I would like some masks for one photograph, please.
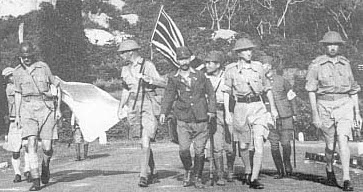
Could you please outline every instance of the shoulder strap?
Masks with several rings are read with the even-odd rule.
[[[222,76],[224,73],[224,71],[222,71],[219,77],[219,81],[215,89],[214,88],[214,92],[217,92],[218,89],[222,80]]]

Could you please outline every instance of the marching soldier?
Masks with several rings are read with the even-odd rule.
[[[249,184],[251,188],[258,189],[262,189],[265,187],[258,181],[258,177],[262,162],[264,142],[268,135],[270,126],[273,126],[273,118],[277,117],[277,111],[274,102],[270,84],[266,79],[263,67],[260,62],[251,60],[252,54],[252,50],[255,46],[248,38],[242,38],[237,40],[233,49],[237,54],[239,58],[237,62],[230,64],[226,67],[225,78],[225,83],[226,87],[224,91],[230,95],[233,95],[236,101],[233,117],[229,111],[230,110],[226,110],[226,122],[229,124],[233,124],[234,133],[240,142],[240,148],[242,159],[245,165],[245,174],[242,182]],[[271,107],[272,119],[270,113],[268,113],[264,104],[262,101],[261,96],[263,92],[266,92]],[[225,109],[229,109],[229,98],[224,96],[224,101]],[[253,166],[252,166],[249,158],[250,150],[254,151],[253,160]]]
[[[164,123],[165,116],[169,114],[172,107],[177,120],[177,128],[179,144],[179,154],[185,170],[183,182],[184,187],[190,186],[193,183],[191,179],[192,175],[191,169],[192,165],[192,158],[190,152],[190,146],[194,140],[194,152],[195,150],[194,165],[195,182],[194,184],[196,188],[203,188],[205,187],[202,181],[202,173],[204,166],[204,151],[206,143],[209,137],[208,124],[208,120],[215,117],[216,109],[216,96],[212,85],[209,79],[201,72],[189,66],[192,59],[190,50],[186,47],[179,47],[177,50],[177,60],[180,66],[178,70],[170,74],[162,104],[160,119],[160,123]]]
[[[49,183],[50,175],[49,165],[53,152],[52,143],[52,139],[54,139],[53,133],[56,133],[56,122],[61,116],[60,110],[61,94],[59,83],[52,74],[47,64],[43,62],[35,60],[35,54],[33,45],[29,42],[23,42],[20,46],[20,65],[16,67],[13,73],[14,77],[15,91],[15,123],[18,128],[22,130],[22,137],[27,139],[28,145],[29,160],[31,176],[33,180],[33,184],[29,190],[32,191],[36,191],[41,190],[40,181],[44,184]],[[39,178],[38,158],[37,154],[38,139],[42,139],[43,156],[41,177]],[[55,106],[53,101],[56,97],[58,99]]]
[[[217,109],[217,128],[214,134],[214,156],[217,174],[218,174],[218,180],[216,184],[223,186],[225,185],[224,173],[223,152],[226,151],[227,163],[227,181],[229,182],[233,181],[233,166],[235,158],[235,151],[233,151],[232,145],[236,143],[233,142],[233,138],[225,138],[228,137],[232,137],[232,132],[227,125],[225,121],[224,97],[230,97],[227,93],[221,91],[225,89],[224,86],[224,72],[221,68],[225,61],[224,57],[223,52],[219,51],[210,51],[204,60],[206,62],[205,67],[206,65],[207,78],[209,78],[211,82],[216,93]]]
[[[137,42],[133,40],[125,40],[120,45],[118,51],[120,55],[128,64],[128,65],[122,67],[121,77],[123,81],[123,89],[118,112],[119,118],[123,118],[121,114],[127,112],[127,118],[130,125],[130,136],[135,139],[141,139],[140,179],[138,185],[141,187],[147,187],[149,183],[151,183],[156,180],[155,164],[150,144],[150,139],[154,139],[158,123],[155,116],[159,108],[159,103],[156,102],[155,98],[156,94],[155,90],[155,86],[164,87],[166,86],[166,82],[159,74],[152,62],[141,57],[138,51],[141,49]],[[150,176],[147,175],[147,167],[150,166]]]
[[[275,129],[271,129],[268,138],[271,144],[271,152],[278,174],[274,179],[280,179],[285,176],[291,176],[292,172],[291,159],[290,161],[291,153],[291,140],[294,139],[294,129],[293,122],[296,116],[296,102],[294,98],[288,98],[288,95],[294,94],[292,91],[292,87],[288,81],[282,77],[282,71],[276,71],[271,69],[271,67],[268,67],[266,75],[272,86],[272,91],[276,107],[279,115],[276,121]],[[264,65],[270,65],[272,61],[272,57],[266,55],[264,59],[265,60]],[[280,146],[280,142],[282,147],[282,156],[281,158]]]
[[[13,74],[14,68],[8,67],[1,72],[4,77],[6,82],[6,97],[7,95],[9,113],[7,121],[9,121],[8,126],[9,124],[9,129],[6,141],[3,147],[4,149],[13,152],[11,162],[15,173],[15,177],[13,181],[15,183],[22,182],[21,175],[20,166],[21,164],[20,153],[21,148],[25,148],[24,157],[24,175],[27,181],[31,182],[29,162],[28,157],[28,153],[26,147],[26,142],[22,138],[22,130],[17,128],[15,122],[15,96]]]
[[[307,76],[306,90],[309,92],[309,96],[312,112],[313,123],[317,128],[321,129],[325,138],[326,145],[325,154],[326,160],[327,184],[333,186],[338,186],[332,165],[334,154],[336,141],[338,142],[340,151],[340,157],[342,164],[344,185],[343,183],[343,191],[353,191],[349,173],[350,151],[348,144],[348,139],[352,137],[351,129],[354,123],[361,127],[362,120],[360,115],[357,92],[360,92],[360,87],[355,80],[353,76],[349,60],[343,56],[339,55],[339,49],[345,42],[341,37],[339,33],[334,31],[330,31],[325,34],[320,42],[327,47],[327,54],[319,56],[310,64]]]

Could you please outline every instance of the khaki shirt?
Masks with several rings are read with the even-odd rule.
[[[307,82],[305,87],[308,92],[315,92],[320,95],[329,94],[348,94],[352,95],[360,91],[360,87],[354,78],[352,72],[349,60],[342,56],[338,56],[336,60],[334,60],[326,55],[322,55],[313,60],[309,67],[308,73],[306,78]]]
[[[206,75],[206,76],[211,82],[213,86],[214,90],[216,94],[216,97],[217,103],[224,103],[224,94],[223,90],[227,89],[225,85],[225,72],[221,70],[219,74],[215,75]]]
[[[131,64],[122,67],[121,77],[122,79],[126,84],[130,90],[129,90],[132,94],[137,92],[139,80],[138,75],[140,72],[141,65],[144,59],[140,57],[139,58],[136,63]],[[160,75],[156,69],[155,65],[150,61],[146,60],[145,61],[143,74],[149,77],[155,82],[165,81]],[[149,92],[153,90],[147,87],[146,86],[145,92]]]
[[[15,92],[21,93],[22,96],[37,95],[41,95],[52,96],[50,92],[50,84],[58,86],[60,82],[53,76],[47,64],[43,62],[39,61],[34,63],[28,68],[29,73],[22,67],[20,65],[16,67],[13,73],[14,78]]]
[[[270,82],[266,80],[266,79],[263,67],[261,63],[257,61],[252,61],[250,65],[246,64],[244,61],[239,61],[226,66],[225,79],[225,88],[223,91],[236,96],[245,96],[253,93],[253,90],[256,95],[260,95],[265,92],[271,89]]]

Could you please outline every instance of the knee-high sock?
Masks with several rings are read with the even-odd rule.
[[[149,162],[148,164],[150,168],[150,173],[153,174],[155,173],[155,163],[152,149],[150,149],[150,153]]]
[[[33,179],[39,178],[39,172],[38,157],[36,153],[30,153],[28,154],[29,158],[29,162],[31,175]]]
[[[340,155],[342,164],[343,174],[343,180],[350,180],[349,170],[350,158],[350,150],[348,144],[348,140],[346,136],[342,135],[343,136],[339,136],[338,141],[339,141]]]
[[[20,158],[15,159],[13,156],[11,160],[15,175],[16,174],[21,175],[20,166],[20,162],[21,164]]]
[[[327,171],[332,172],[333,170],[332,164],[334,152],[334,150],[331,150],[327,148],[325,150],[325,157],[327,165],[326,166]]]
[[[141,158],[140,165],[140,177],[147,177],[147,168],[149,164],[150,154],[150,147],[143,147],[141,150],[141,156],[140,160]]]
[[[25,151],[24,154],[24,172],[26,172],[30,171],[29,156],[28,152]]]
[[[251,181],[252,181],[259,178],[258,177],[262,164],[263,154],[263,144],[264,146],[263,137],[261,136],[256,138],[255,139],[255,151],[253,159],[253,166],[252,170]]]
[[[245,174],[251,174],[252,169],[250,159],[250,152],[247,148],[245,149],[241,149],[240,154],[241,152],[241,157],[243,164],[244,162],[245,170]]]

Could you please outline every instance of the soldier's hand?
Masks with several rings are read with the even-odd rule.
[[[10,120],[8,115],[5,115],[4,117],[4,121],[5,125],[9,125],[10,124]]]
[[[276,109],[275,108],[271,108],[271,114],[273,119],[276,120],[278,117],[278,113]]]
[[[211,119],[216,117],[216,114],[214,113],[207,113],[209,122]]]
[[[226,112],[225,119],[226,123],[229,125],[231,125],[233,120],[232,118],[232,114],[230,112]]]
[[[8,135],[5,135],[5,142],[8,142]]]
[[[356,113],[355,118],[355,122],[354,120],[355,125],[354,126],[359,128],[360,129],[361,129],[362,123],[362,118],[359,113]]]
[[[15,119],[15,124],[18,129],[22,128],[21,127],[21,126],[20,122],[21,124],[20,120],[20,116],[16,116]]]
[[[61,119],[62,115],[60,110],[57,109],[56,114],[56,120],[57,120]]]
[[[165,117],[166,119],[165,114],[161,114],[159,120],[161,124],[164,124],[165,122]]]
[[[313,123],[316,128],[321,128],[322,127],[322,123],[320,118],[317,114],[316,116],[311,117],[313,118]]]

